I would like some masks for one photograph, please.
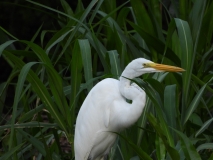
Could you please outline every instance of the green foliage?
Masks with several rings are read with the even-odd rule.
[[[39,7],[43,14],[49,12],[55,19],[54,26],[44,31],[42,23],[30,40],[20,40],[10,33],[7,28],[0,27],[0,35],[2,44],[0,46],[0,55],[10,66],[12,70],[7,80],[0,83],[0,103],[1,117],[9,117],[1,121],[0,131],[1,141],[0,159],[31,159],[35,157],[39,159],[74,159],[74,151],[73,144],[75,120],[80,107],[88,93],[95,84],[101,80],[108,77],[118,78],[126,65],[133,59],[143,57],[159,63],[179,66],[187,70],[182,73],[161,73],[147,74],[132,80],[147,92],[147,101],[143,113],[135,125],[119,134],[119,138],[116,142],[110,154],[111,159],[135,160],[140,159],[206,159],[213,159],[213,133],[212,129],[213,91],[212,86],[213,68],[212,49],[213,25],[213,2],[209,0],[191,0],[170,1],[173,5],[172,9],[161,2],[156,0],[135,0],[125,1],[119,6],[116,1],[92,0],[87,6],[80,0],[78,1],[74,10],[66,0],[60,0],[60,9],[55,9],[43,4],[28,0],[28,4],[34,8]],[[71,145],[68,153],[60,146],[63,138]],[[6,110],[7,98],[8,93],[12,95],[10,110]],[[173,18],[174,13],[176,18]]]

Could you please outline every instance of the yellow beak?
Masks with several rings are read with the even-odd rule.
[[[186,71],[184,69],[174,66],[167,65],[155,63],[146,63],[146,67],[150,67],[158,70],[172,72],[181,72]]]

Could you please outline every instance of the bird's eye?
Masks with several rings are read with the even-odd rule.
[[[146,67],[147,67],[147,64],[144,63],[143,66]]]

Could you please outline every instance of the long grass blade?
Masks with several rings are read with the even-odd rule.
[[[76,118],[75,114],[75,110],[77,103],[76,103],[77,101],[76,96],[80,88],[82,77],[82,71],[83,67],[81,53],[80,54],[80,49],[78,41],[76,41],[72,52],[73,54],[72,53],[71,70],[71,78],[72,76],[71,83],[71,90],[70,101],[71,119],[71,123],[74,124]]]
[[[176,110],[176,85],[169,85],[165,87],[164,96],[164,112],[165,112],[168,125],[173,128],[176,128],[176,119],[177,115]],[[174,132],[175,131],[169,130],[172,132],[173,138],[175,137]]]
[[[67,131],[65,125],[63,121],[64,120],[63,116],[61,116],[58,112],[56,107],[52,101],[51,97],[50,97],[49,93],[44,85],[39,79],[35,73],[31,70],[29,70],[29,72],[27,76],[27,80],[30,82],[33,87],[34,91],[36,92],[43,102],[48,109],[48,110],[58,123],[61,128],[67,133]],[[20,59],[6,51],[5,56],[9,57],[12,62],[18,67],[21,68],[25,65],[24,64]]]
[[[193,112],[197,107],[202,97],[202,95],[205,89],[207,84],[205,84],[198,92],[190,104],[187,110],[186,111],[184,119],[183,123],[184,122],[183,124],[185,124]]]
[[[13,146],[14,131],[14,127],[16,116],[17,110],[19,99],[21,95],[21,93],[23,89],[23,87],[27,74],[29,71],[32,65],[36,64],[36,62],[32,62],[24,66],[20,73],[18,80],[17,86],[16,88],[14,101],[13,106],[13,110],[11,124],[11,131],[9,143],[9,151]]]
[[[86,83],[93,78],[92,64],[91,51],[90,45],[88,40],[86,39],[84,40],[78,40],[79,45],[82,58],[83,65],[85,78]],[[92,89],[93,85],[93,82],[92,82],[88,84],[87,88],[88,92]]]
[[[114,51],[109,51],[107,52],[109,56],[111,67],[111,72],[116,79],[118,79],[120,77],[121,73],[120,65],[120,61],[118,57],[119,56],[116,50],[112,50]]]
[[[200,129],[196,132],[195,137],[196,137],[202,133],[202,132],[206,130],[213,121],[213,118],[210,119],[204,123]]]
[[[213,143],[205,143],[200,145],[199,145],[196,150],[199,152],[200,151],[205,149],[206,150],[213,149]]]
[[[193,61],[193,44],[191,35],[191,31],[189,26],[187,22],[176,18],[175,21],[177,27],[179,38],[180,45],[182,53],[181,58],[181,67],[185,69],[186,71],[182,73],[183,86],[182,105],[182,111],[185,111],[187,107],[188,95],[190,84],[191,79],[191,75],[193,64],[192,59]],[[183,116],[182,118],[182,124],[183,122]]]

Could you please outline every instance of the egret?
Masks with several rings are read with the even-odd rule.
[[[142,112],[146,102],[146,94],[137,84],[133,83],[129,80],[142,75],[142,74],[154,72],[162,72],[166,71],[175,72],[179,72],[184,71],[183,69],[178,67],[160,64],[155,63],[149,60],[142,58],[138,58],[129,63],[124,70],[119,80],[114,79],[110,78],[105,79],[96,84],[91,90],[87,96],[81,107],[77,117],[75,131],[74,143],[75,157],[76,160],[98,160],[107,156],[116,139],[117,135],[113,132],[119,132],[135,123],[138,119]],[[128,103],[127,100],[132,100],[132,103]]]

